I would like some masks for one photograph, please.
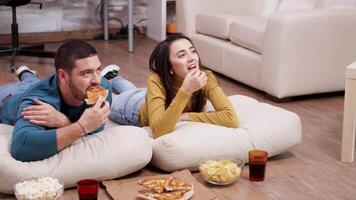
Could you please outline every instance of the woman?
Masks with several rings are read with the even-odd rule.
[[[120,95],[113,95],[113,100],[110,118],[118,123],[140,126],[150,126],[155,139],[174,130],[177,122],[182,121],[191,121],[209,123],[234,128],[238,128],[238,121],[232,105],[220,87],[212,72],[200,70],[200,60],[192,42],[189,38],[181,34],[172,34],[167,37],[167,39],[159,43],[153,51],[149,60],[149,64],[150,70],[154,73],[149,76],[147,84],[147,88],[137,88],[130,82],[121,77],[117,77],[112,80],[113,93],[117,93]],[[202,112],[207,100],[210,100],[215,110],[214,112]]]

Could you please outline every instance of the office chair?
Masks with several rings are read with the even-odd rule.
[[[4,56],[11,55],[11,61],[10,68],[13,73],[16,70],[15,63],[16,56],[20,55],[41,57],[54,58],[55,54],[54,52],[44,50],[44,44],[40,44],[24,46],[19,47],[19,41],[18,26],[16,18],[16,7],[24,5],[31,3],[31,2],[31,0],[0,0],[0,6],[8,6],[12,8],[12,15],[11,38],[11,47],[8,47],[0,46],[0,56]],[[40,10],[42,7],[42,3],[32,3],[33,4],[39,4],[40,6]]]

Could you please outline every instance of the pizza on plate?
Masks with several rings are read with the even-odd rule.
[[[138,183],[142,185],[146,188],[149,189],[142,192],[139,191],[138,197],[142,199],[149,200],[186,200],[190,199],[193,195],[194,193],[194,189],[192,184],[183,182],[182,180],[176,177],[169,177],[167,178],[158,178],[160,179],[145,178],[138,181]]]

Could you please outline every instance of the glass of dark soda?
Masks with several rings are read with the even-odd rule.
[[[267,152],[263,150],[252,150],[248,152],[249,156],[249,180],[251,181],[255,181],[259,182],[264,180],[265,176],[266,167],[268,155],[268,152]]]

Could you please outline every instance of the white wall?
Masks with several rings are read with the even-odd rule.
[[[42,10],[40,10],[38,5],[34,4],[28,4],[17,8],[17,18],[19,26],[19,32],[22,33],[47,32],[70,31],[88,29],[101,28],[100,11],[100,0],[33,0],[33,2],[44,2]],[[127,0],[108,0],[109,10],[109,17],[113,17],[121,19],[126,26],[127,22]],[[11,32],[11,26],[12,16],[10,7],[0,6],[0,34],[6,34]],[[146,18],[146,4],[147,0],[134,0],[134,23],[142,19]],[[110,20],[110,27],[120,27],[119,23],[115,20]],[[145,27],[145,20],[139,24]]]

